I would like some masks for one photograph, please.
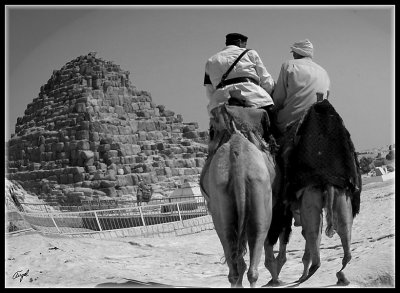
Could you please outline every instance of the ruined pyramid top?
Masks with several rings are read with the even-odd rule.
[[[86,107],[94,107],[86,111],[78,111],[78,113],[85,112],[83,115],[94,114],[100,110],[90,103],[91,98],[101,98],[105,95],[121,98],[129,96],[136,97],[139,102],[147,102],[152,103],[152,99],[150,93],[146,91],[140,90],[133,86],[129,78],[130,72],[122,69],[112,61],[106,61],[100,58],[96,58],[96,52],[90,52],[86,55],[80,56],[68,62],[60,70],[54,70],[50,78],[45,85],[41,86],[38,96],[27,107],[24,113],[24,117],[18,117],[15,129],[15,136],[25,135],[30,132],[34,132],[44,130],[56,130],[66,125],[58,125],[53,121],[55,116],[63,118],[63,115],[75,116],[72,113],[77,113],[76,104],[84,102]],[[130,119],[140,118],[141,113],[136,113],[138,109],[130,109],[126,106],[125,112],[139,114],[137,115],[130,115]],[[167,111],[162,104],[156,107],[161,111],[166,111],[170,117],[172,111]],[[115,103],[111,102],[112,106],[118,105],[123,106],[124,101]]]

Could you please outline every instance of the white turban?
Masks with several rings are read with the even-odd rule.
[[[298,42],[296,42],[289,48],[291,48],[291,52],[295,52],[298,54],[303,56],[312,58],[313,56],[313,46],[311,42],[307,39],[303,40]]]

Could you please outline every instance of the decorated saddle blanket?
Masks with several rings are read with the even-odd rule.
[[[210,132],[209,151],[209,156],[213,154],[222,144],[228,141],[231,135],[235,130],[235,129],[242,133],[248,140],[256,145],[259,149],[263,150],[267,148],[268,141],[264,138],[269,128],[269,120],[267,112],[262,109],[250,108],[246,108],[239,106],[235,106],[224,104],[212,110],[212,117],[210,120],[210,130],[212,134]]]
[[[342,119],[327,99],[314,104],[304,115],[293,132],[294,147],[289,157],[288,179],[293,190],[297,190],[310,184],[314,185],[325,186],[329,184],[337,186],[341,188],[348,188],[352,194],[353,214],[358,213],[359,209],[360,196],[362,184],[361,179],[361,173],[357,156],[349,133],[345,127]]]
[[[263,136],[268,130],[270,123],[268,115],[266,111],[261,109],[251,108],[247,108],[236,106],[225,105],[225,109],[227,113],[235,123],[235,124],[239,131],[244,132],[256,132]]]
[[[266,141],[265,137],[270,125],[268,114],[265,110],[224,104],[212,110],[212,117],[210,120],[210,138],[208,148],[208,156],[200,176],[200,185],[203,190],[202,184],[203,178],[211,161],[213,156],[220,146],[227,142],[230,138],[235,129],[239,131],[251,142],[262,151],[273,153],[277,148],[275,141],[270,140]]]

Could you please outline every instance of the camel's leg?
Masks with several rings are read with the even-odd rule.
[[[281,270],[283,266],[286,262],[287,261],[286,254],[286,250],[287,244],[284,243],[284,235],[285,231],[284,231],[280,234],[279,239],[279,252],[277,258],[277,275],[279,276]]]
[[[232,201],[227,195],[216,198],[212,198],[209,204],[214,226],[223,248],[225,259],[229,268],[228,279],[232,287],[242,287],[242,281],[244,273],[246,269],[246,265],[242,257],[235,260],[234,258],[237,248],[237,235],[234,215],[236,211]],[[212,194],[223,194],[223,191],[219,190]]]
[[[234,256],[236,252],[236,235],[232,234],[231,236],[225,236],[226,241],[224,245],[225,257],[227,261],[229,269],[228,279],[231,284],[231,288],[236,287],[242,288],[243,287],[242,283],[244,274],[247,268],[247,266],[242,256],[236,258],[232,256]]]
[[[274,255],[273,249],[273,245],[272,245],[266,240],[265,244],[264,245],[265,256],[265,260],[264,264],[270,273],[272,278],[268,283],[267,286],[275,286],[279,285],[278,272],[277,265],[277,261]]]
[[[287,244],[291,230],[292,220],[292,214],[286,206],[278,207],[280,206],[275,206],[273,210],[273,219],[271,225],[274,225],[273,229],[277,229],[279,226],[279,252],[276,258],[275,258],[273,250],[273,245],[269,243],[268,237],[264,245],[265,253],[265,266],[269,271],[271,275],[272,279],[268,282],[267,286],[276,286],[281,284],[279,277],[280,272],[282,268],[286,261],[286,250]],[[269,230],[269,233],[276,233],[273,231]]]
[[[252,288],[255,287],[257,281],[259,276],[258,269],[258,265],[261,259],[263,245],[268,232],[268,228],[267,230],[256,234],[257,235],[249,235],[248,242],[249,246],[250,262],[249,269],[247,273],[247,277],[249,281]]]
[[[243,275],[246,269],[246,264],[241,262],[239,267],[238,263],[233,260],[232,256],[236,249],[233,244],[235,240],[233,240],[232,233],[227,232],[231,235],[227,235],[222,229],[221,223],[213,219],[215,228],[218,236],[222,245],[226,262],[229,268],[228,279],[232,287],[242,287],[242,283]],[[239,269],[240,266],[240,271]]]
[[[304,268],[302,276],[299,278],[298,282],[302,282],[307,279],[306,278],[308,274],[311,263],[310,253],[309,244],[305,236],[304,230],[302,230],[302,234],[305,240],[306,240],[304,252],[302,259],[303,264]]]
[[[243,287],[242,282],[244,273],[246,269],[246,265],[242,257],[243,262],[236,262],[232,261],[232,259],[227,260],[228,265],[229,269],[228,279],[231,284],[231,288],[241,288]]]
[[[231,284],[232,289],[233,288],[237,288],[235,287],[241,288],[243,287],[242,283],[244,274],[247,268],[247,266],[245,262],[243,257],[237,257],[236,260],[233,256],[236,252],[236,239],[233,237],[227,237],[228,241],[226,243],[227,246],[225,256],[228,264],[229,270],[228,279]]]
[[[259,275],[258,270],[258,266],[261,259],[263,248],[272,219],[272,197],[271,193],[266,193],[259,189],[257,193],[253,191],[251,201],[251,215],[250,213],[247,226],[247,230],[250,259],[249,269],[247,275],[250,284],[254,288]]]
[[[330,185],[327,187],[326,206],[326,222],[327,226],[325,232],[326,235],[330,238],[332,238],[335,232],[334,221],[333,205],[335,200],[336,189],[334,186]]]
[[[278,286],[282,283],[279,279],[279,275],[282,268],[286,261],[286,247],[287,245],[283,243],[284,232],[282,232],[279,237],[279,252],[277,257],[275,258],[273,250],[273,246],[267,240],[264,245],[265,256],[265,260],[264,264],[270,273],[272,278],[268,283],[267,286]]]
[[[306,245],[305,252],[303,257],[304,271],[299,281],[303,282],[313,275],[320,266],[320,247],[322,227],[322,192],[313,188],[307,188],[304,192],[302,196],[300,211],[303,231],[303,235],[306,240]],[[308,267],[311,260],[311,266],[309,269]]]
[[[351,200],[349,196],[346,195],[345,191],[341,191],[337,193],[334,209],[334,213],[336,213],[337,221],[337,225],[336,229],[338,234],[340,237],[344,252],[344,256],[342,262],[342,266],[341,270],[337,273],[338,280],[338,284],[348,285],[349,281],[345,277],[342,271],[346,266],[352,257],[350,248],[351,242],[351,233],[353,221]]]
[[[236,266],[239,276],[236,282],[236,286],[239,287],[243,287],[242,283],[244,274],[247,268],[247,266],[245,262],[243,257],[241,257],[237,259]]]

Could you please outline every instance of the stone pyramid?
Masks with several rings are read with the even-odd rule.
[[[61,203],[76,203],[82,200],[116,197],[127,197],[135,195],[137,183],[140,178],[149,184],[155,184],[167,188],[185,181],[197,181],[207,154],[208,131],[199,131],[197,122],[184,123],[182,115],[178,115],[164,106],[155,104],[149,92],[137,89],[130,81],[128,72],[112,62],[96,58],[95,51],[66,63],[60,70],[55,70],[46,84],[42,86],[38,95],[27,107],[23,117],[18,118],[15,128],[15,133],[7,143],[6,166],[6,176],[11,180],[16,180],[26,189],[49,201]]]

